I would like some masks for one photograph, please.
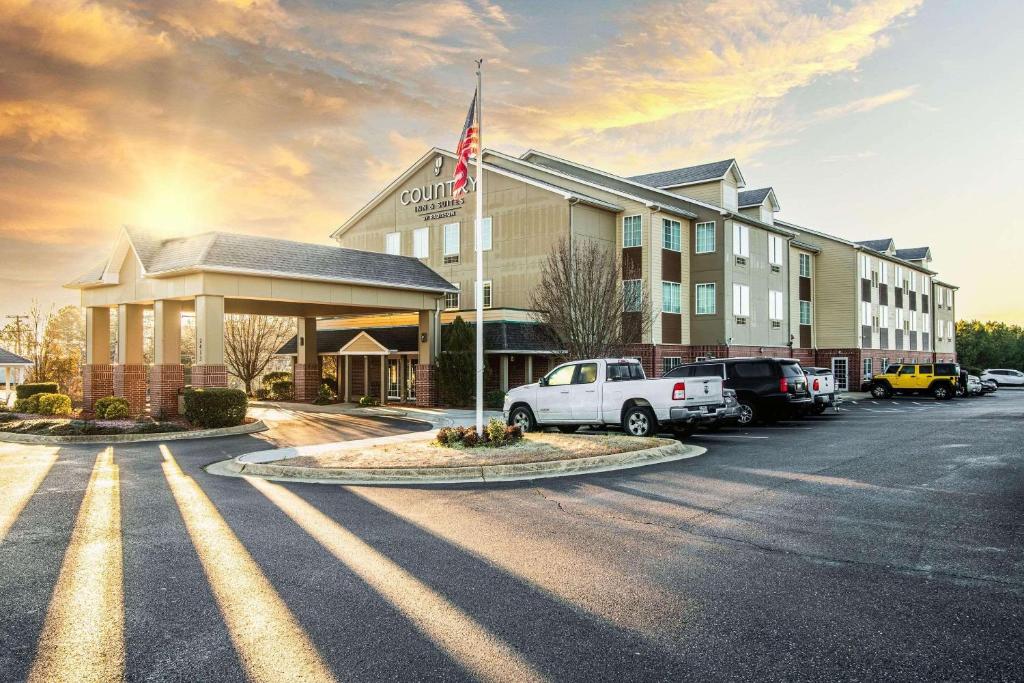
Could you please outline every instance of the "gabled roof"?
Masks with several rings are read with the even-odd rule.
[[[895,249],[895,244],[892,238],[857,241],[856,244],[863,246],[874,251],[885,252]]]
[[[895,252],[896,256],[905,260],[913,261],[924,260],[931,260],[930,247],[918,247],[916,248],[897,249]]]
[[[631,181],[663,189],[707,182],[724,178],[734,166],[739,186],[744,186],[745,182],[734,158],[687,167],[655,172],[629,177]]]
[[[19,365],[30,366],[33,364],[31,360],[25,358],[8,351],[0,347],[0,365]]]
[[[751,190],[745,190],[738,193],[738,208],[748,208],[762,205],[767,197],[770,200],[772,211],[778,211],[781,209],[776,196],[772,187],[767,187]]]
[[[161,239],[139,229],[126,227],[122,234],[141,264],[143,276],[157,278],[192,272],[216,272],[353,284],[431,291],[440,293],[457,291],[455,287],[416,258],[235,233],[211,232],[193,236]],[[93,279],[95,272],[79,278],[65,286],[76,288],[116,284],[121,261],[112,258],[99,278]],[[120,238],[115,253],[123,251],[121,260],[127,255]]]
[[[792,239],[790,242],[790,245],[796,248],[815,253],[820,253],[821,249],[817,246],[811,243],[796,239]]]
[[[794,230],[807,233],[826,240],[846,245],[856,250],[861,251],[865,250],[874,252],[885,258],[905,265],[933,276],[937,273],[918,263],[906,260],[889,254],[884,251],[875,250],[861,242],[855,242],[820,231],[786,221],[777,220],[778,223]]]

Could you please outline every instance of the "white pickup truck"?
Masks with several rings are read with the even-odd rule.
[[[684,435],[689,433],[701,422],[713,422],[722,418],[727,410],[723,394],[722,379],[717,377],[647,379],[640,363],[633,359],[612,358],[575,361],[557,366],[536,383],[514,388],[506,394],[503,410],[507,422],[529,432],[539,427],[555,426],[567,433],[575,431],[581,425],[619,425],[626,433],[637,436],[651,436],[666,428]]]
[[[828,407],[837,408],[841,400],[836,391],[835,377],[832,371],[826,368],[816,367],[802,367],[807,381],[808,390],[811,395],[813,402],[808,409],[815,414],[823,414]]]

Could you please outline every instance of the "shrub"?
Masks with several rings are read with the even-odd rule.
[[[255,398],[258,400],[267,400],[270,396],[270,390],[266,388],[260,387],[255,390]]]
[[[462,436],[462,446],[469,448],[480,445],[480,438],[475,429],[476,428],[469,428]]]
[[[504,407],[505,392],[498,390],[487,391],[484,398],[485,408],[493,410],[500,410]]]
[[[506,424],[499,418],[491,418],[485,427],[485,431],[486,437],[490,442],[501,443],[504,439]]]
[[[16,387],[16,397],[20,399],[28,398],[35,394],[50,393],[55,394],[59,392],[58,384],[54,382],[45,382],[43,383],[28,383],[20,385]]]
[[[201,389],[191,388],[186,390],[184,395],[185,409],[185,417],[192,423],[204,428],[215,428],[236,426],[242,424],[246,415],[247,405],[247,398],[244,391],[234,389],[218,388],[205,388]]]
[[[271,385],[271,396],[277,400],[288,400],[292,399],[294,391],[294,383],[290,380],[276,380]]]
[[[261,379],[261,385],[269,391],[274,383],[280,381],[292,381],[292,373],[285,371],[276,371],[265,374]]]
[[[523,436],[522,430],[519,426],[513,425],[506,425],[503,440],[505,444],[513,444],[521,440]]]
[[[379,400],[371,396],[365,395],[360,397],[358,402],[360,406],[366,407],[370,407],[379,406]]]
[[[128,418],[131,413],[130,403],[122,397],[109,396],[97,400],[94,406],[94,412],[98,418],[107,419],[121,419]]]
[[[335,399],[335,394],[330,385],[325,383],[320,385],[318,392],[318,397],[314,400],[314,404],[321,405],[331,404]]]
[[[38,412],[44,415],[67,416],[72,414],[72,402],[69,396],[57,393],[43,393],[34,395],[38,397]]]
[[[40,394],[36,393],[26,398],[18,398],[15,400],[14,407],[15,412],[20,413],[38,413],[39,407],[39,398]]]

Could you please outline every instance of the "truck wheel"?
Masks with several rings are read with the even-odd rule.
[[[512,410],[509,417],[509,424],[513,426],[517,426],[524,432],[532,432],[536,430],[537,426],[536,421],[530,409],[524,406],[519,406]]]
[[[566,434],[572,434],[577,432],[579,425],[559,425],[557,428],[561,433]]]
[[[879,383],[872,386],[871,391],[872,396],[877,399],[885,399],[891,397],[892,393],[890,389],[887,385]]]
[[[656,420],[649,408],[641,406],[633,406],[627,410],[624,416],[623,423],[624,430],[631,435],[641,437],[647,437],[652,436],[656,433],[657,427]]]
[[[827,404],[821,403],[815,403],[813,410],[814,414],[818,415],[822,415],[828,407]]]
[[[938,384],[932,388],[932,393],[935,399],[940,400],[947,400],[952,398],[952,392],[947,384]]]
[[[740,426],[747,426],[753,423],[759,417],[758,412],[753,403],[746,400],[739,400],[739,415],[737,421]]]

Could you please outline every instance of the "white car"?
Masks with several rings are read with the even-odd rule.
[[[539,427],[554,426],[567,433],[573,432],[581,425],[620,425],[626,433],[636,436],[653,436],[663,427],[684,435],[689,433],[702,422],[714,422],[725,418],[727,409],[723,393],[723,380],[717,377],[647,379],[640,363],[636,359],[610,358],[575,361],[559,365],[535,383],[511,389],[506,395],[503,410],[507,422],[529,432]]]
[[[978,376],[972,375],[968,375],[966,389],[966,394],[969,396],[978,396],[982,394],[983,387],[981,381]]]
[[[1010,386],[1024,386],[1024,373],[1018,370],[1012,369],[985,369],[980,376],[980,380],[993,380],[999,387]]]

